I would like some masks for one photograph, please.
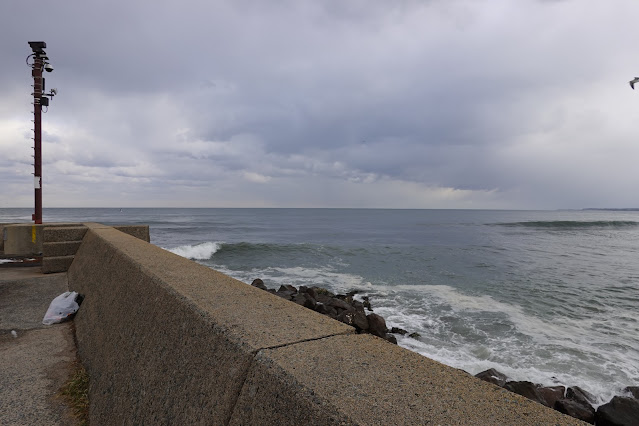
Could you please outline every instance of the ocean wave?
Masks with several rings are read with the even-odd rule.
[[[475,374],[488,368],[496,368],[505,373],[513,380],[530,380],[547,385],[563,384],[571,386],[578,385],[598,396],[598,404],[604,403],[639,376],[639,369],[634,361],[639,350],[639,341],[632,335],[637,333],[636,324],[629,324],[627,316],[630,312],[578,320],[566,318],[540,318],[518,305],[501,302],[490,296],[466,294],[452,287],[443,285],[424,285],[416,286],[401,285],[397,286],[375,286],[376,296],[371,297],[375,312],[383,316],[389,325],[420,332],[421,337],[417,339],[397,336],[399,345],[443,363]],[[620,331],[625,333],[623,346],[618,344]],[[601,328],[608,323],[615,335]]]
[[[329,266],[323,267],[275,267],[257,268],[249,270],[236,270],[230,269],[222,265],[216,265],[214,269],[246,283],[250,283],[256,278],[261,278],[269,288],[277,288],[281,285],[292,285],[297,287],[302,285],[309,286],[317,286],[322,287],[337,293],[345,293],[352,290],[358,290],[362,291],[371,287],[371,283],[367,281],[361,276],[341,272],[337,272]]]
[[[270,253],[297,253],[301,251],[315,251],[320,250],[323,248],[317,245],[302,243],[261,243],[240,242],[236,243],[223,243],[220,249],[220,253],[230,254],[249,254],[253,252]]]
[[[199,244],[178,246],[174,248],[164,248],[173,253],[186,258],[196,260],[206,260],[211,258],[214,254],[220,250],[222,243],[216,242],[207,242]]]
[[[207,260],[212,258],[216,254],[220,255],[224,254],[243,255],[249,255],[253,252],[268,253],[287,253],[305,251],[314,251],[321,250],[323,247],[309,244],[280,244],[258,243],[240,242],[236,243],[216,242],[205,242],[191,245],[184,245],[172,248],[164,248],[167,250],[184,257],[196,260]]]
[[[501,223],[491,224],[491,225],[511,227],[541,228],[546,229],[579,229],[602,228],[631,228],[639,226],[639,222],[633,221],[526,221],[524,222]]]

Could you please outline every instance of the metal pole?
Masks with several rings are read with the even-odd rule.
[[[41,100],[43,92],[43,84],[42,71],[44,62],[40,55],[36,55],[33,63],[32,74],[34,82],[33,100],[34,108],[34,164],[35,212],[32,217],[36,224],[42,224],[42,172],[41,131],[41,123],[42,109]]]

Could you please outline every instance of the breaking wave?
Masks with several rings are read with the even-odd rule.
[[[639,226],[639,222],[633,221],[527,221],[525,222],[501,223],[493,224],[498,226],[536,228],[551,229],[555,229],[559,230],[564,229],[581,229],[604,228],[633,228]]]
[[[203,260],[210,259],[216,252],[220,250],[222,244],[217,242],[206,242],[201,244],[191,245],[186,245],[180,246],[173,248],[164,248],[173,253],[186,258],[196,260]]]

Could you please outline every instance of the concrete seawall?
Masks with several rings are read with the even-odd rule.
[[[576,420],[485,382],[370,335],[356,335],[353,328],[238,281],[107,226],[90,224],[68,272],[69,288],[85,295],[85,300],[75,320],[79,355],[91,377],[91,424],[303,424],[323,425],[336,424],[583,424]]]

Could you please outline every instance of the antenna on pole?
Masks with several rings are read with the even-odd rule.
[[[49,99],[57,94],[57,90],[53,88],[49,94],[44,94],[45,86],[45,80],[42,76],[42,70],[49,72],[53,71],[53,67],[48,63],[49,59],[44,50],[46,47],[46,43],[42,41],[28,41],[33,53],[27,57],[27,63],[32,69],[33,84],[34,128],[34,184],[35,212],[32,216],[32,220],[37,224],[42,224],[42,173],[41,124],[42,106],[49,106]],[[29,63],[30,57],[33,57],[33,63]]]

